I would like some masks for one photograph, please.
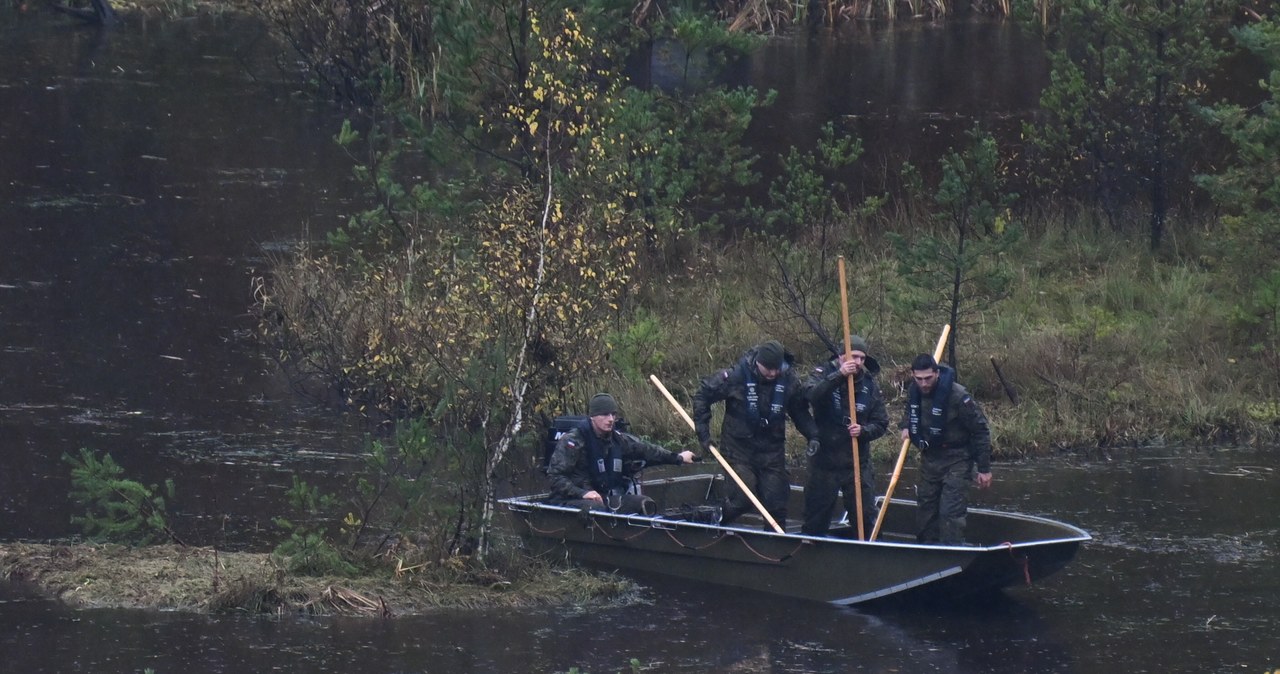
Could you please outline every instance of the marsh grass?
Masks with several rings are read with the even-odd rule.
[[[435,610],[577,604],[625,603],[637,600],[637,585],[615,574],[589,572],[521,554],[516,548],[506,548],[482,567],[467,559],[454,558],[448,562],[396,573],[390,567],[355,578],[294,576],[284,571],[267,553],[234,552],[168,545],[133,547],[114,545],[0,543],[0,578],[30,583],[71,604],[89,607],[155,608],[209,613],[286,614],[334,614],[376,617],[423,613]]]
[[[1031,223],[1030,232],[1008,255],[1016,281],[1008,297],[975,315],[958,353],[960,378],[985,407],[992,424],[997,456],[1023,456],[1072,449],[1268,440],[1280,436],[1276,418],[1263,403],[1276,397],[1266,360],[1232,324],[1233,290],[1213,267],[1211,246],[1187,247],[1176,255],[1153,257],[1140,240],[1105,231],[1088,234],[1084,223]],[[747,348],[769,337],[783,340],[805,373],[828,352],[803,321],[768,297],[778,277],[766,241],[758,240],[701,247],[679,265],[651,267],[633,282],[626,312],[609,339],[618,356],[613,364],[572,382],[550,414],[581,414],[592,392],[613,392],[636,432],[675,448],[693,448],[694,434],[647,379],[656,374],[688,411],[700,379],[733,364]],[[905,368],[915,354],[931,351],[945,318],[904,311],[895,299],[902,282],[890,247],[875,233],[898,226],[860,225],[831,245],[846,253],[853,331],[867,338],[883,369],[880,379],[894,421],[902,412]],[[346,293],[325,275],[303,268],[288,272],[298,283],[325,286],[296,297],[328,297],[326,339],[341,348],[378,322],[378,291]],[[820,306],[823,326],[838,340],[842,334],[837,304]],[[995,373],[992,358],[1019,394],[1020,404],[1012,405]],[[826,276],[826,297],[839,301],[834,268]],[[799,458],[801,439],[791,432],[789,450]],[[340,367],[313,352],[321,370]],[[897,442],[880,441],[875,449],[896,452]],[[814,254],[791,258],[816,265]],[[813,241],[795,243],[812,251]]]
[[[116,12],[168,19],[188,18],[201,15],[219,15],[229,13],[245,13],[251,11],[253,0],[112,0],[111,3]]]
[[[1261,402],[1274,397],[1264,361],[1231,326],[1231,294],[1194,248],[1169,259],[1152,258],[1141,240],[1105,232],[1082,237],[1078,227],[1042,227],[1010,253],[1017,280],[1009,297],[978,315],[959,352],[960,379],[982,403],[990,419],[997,456],[1016,457],[1068,450],[1173,444],[1208,444],[1275,439],[1280,433],[1276,418]],[[705,267],[680,277],[643,279],[638,283],[655,288],[635,300],[660,321],[661,380],[687,406],[701,377],[732,364],[746,348],[769,336],[784,340],[806,370],[827,354],[801,321],[791,316],[780,322],[763,297],[762,284],[769,283],[769,262],[759,247],[734,244],[708,256]],[[860,241],[848,270],[854,316],[854,332],[865,335],[883,368],[880,379],[894,421],[902,414],[902,370],[916,353],[930,351],[944,319],[906,314],[894,307],[893,292],[899,283],[889,248],[875,239]],[[610,380],[606,375],[594,384],[618,393],[634,426],[652,437],[674,439],[677,446],[690,447],[693,435],[646,380]],[[993,357],[1019,394],[1020,405],[1011,404],[991,364]],[[876,443],[877,452],[896,453],[897,441]],[[791,452],[798,457],[798,434],[791,433]],[[840,336],[840,326],[833,321],[827,331]],[[773,312],[768,330],[759,318]]]

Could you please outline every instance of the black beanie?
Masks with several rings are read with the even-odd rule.
[[[770,369],[779,369],[782,367],[785,351],[781,343],[775,340],[769,340],[759,345],[757,348],[755,359],[758,364]]]
[[[588,410],[589,416],[595,416],[618,413],[619,408],[615,399],[610,395],[606,393],[599,393],[592,397],[589,403]]]

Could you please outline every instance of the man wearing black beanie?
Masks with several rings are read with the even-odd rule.
[[[651,499],[629,492],[630,478],[625,468],[629,462],[642,460],[647,464],[687,464],[693,461],[693,451],[675,453],[614,428],[619,416],[619,407],[614,397],[606,393],[598,393],[589,400],[587,422],[560,437],[548,463],[547,473],[551,483],[551,497],[560,504],[593,509],[609,509],[628,514],[642,513],[652,515],[657,507]]]
[[[777,340],[768,340],[747,351],[737,364],[703,379],[692,403],[696,434],[705,451],[711,446],[711,405],[723,401],[725,406],[719,448],[727,462],[752,490],[775,521],[785,529],[790,482],[785,453],[785,432],[787,415],[806,438],[816,442],[818,430],[810,411],[798,376],[792,368],[793,358]],[[752,508],[749,499],[735,484],[731,488],[722,510],[722,522],[728,524]]]

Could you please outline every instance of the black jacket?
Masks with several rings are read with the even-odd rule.
[[[825,468],[852,468],[852,439],[848,434],[849,414],[847,377],[840,374],[838,361],[833,360],[814,368],[806,382],[806,394],[819,430],[820,448],[813,458],[816,464]],[[859,436],[859,453],[865,459],[869,454],[869,443],[885,434],[889,426],[889,418],[883,396],[871,367],[874,361],[868,360],[868,366],[855,379],[857,418],[863,430]]]
[[[757,381],[758,414],[752,415],[748,401],[748,376],[758,376],[755,367],[755,348],[747,351],[735,366],[720,371],[704,379],[693,401],[693,417],[698,438],[704,447],[711,439],[712,404],[724,402],[724,418],[721,428],[721,442],[727,450],[747,456],[762,452],[785,452],[785,417],[789,417],[805,438],[817,438],[818,431],[804,395],[803,384],[794,367],[794,357],[789,353],[785,353],[783,370],[774,382]],[[771,415],[768,410],[774,402],[776,387],[780,384],[784,387],[780,414]]]

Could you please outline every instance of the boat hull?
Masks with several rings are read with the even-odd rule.
[[[926,599],[954,601],[991,592],[1010,585],[1034,583],[1067,565],[1090,535],[1074,526],[1042,518],[977,509],[969,510],[967,532],[974,544],[963,546],[922,545],[914,542],[915,503],[895,499],[888,509],[882,536],[876,542],[860,541],[848,526],[834,525],[830,536],[810,537],[791,530],[781,534],[742,522],[729,527],[695,521],[707,505],[720,503],[724,481],[715,475],[692,475],[648,481],[641,488],[658,503],[658,516],[626,515],[547,504],[545,495],[503,499],[527,545],[536,553],[566,554],[576,562],[611,569],[631,569],[841,605]],[[793,499],[798,513],[803,491],[793,486]]]

